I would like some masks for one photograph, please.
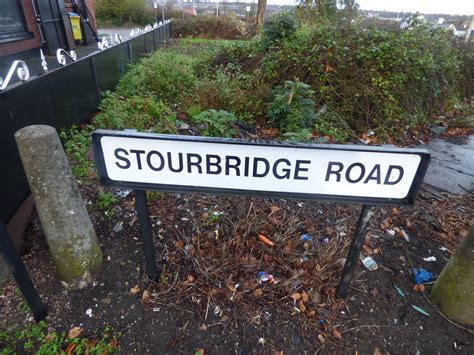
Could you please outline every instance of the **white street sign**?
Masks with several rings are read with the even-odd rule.
[[[429,162],[429,154],[424,150],[370,147],[365,146],[279,144],[264,142],[245,142],[237,140],[122,132],[98,131],[94,133],[94,146],[99,173],[105,185],[149,189],[260,195],[279,197],[293,197],[355,202],[372,202],[382,204],[412,204]]]

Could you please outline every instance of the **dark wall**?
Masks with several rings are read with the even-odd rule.
[[[107,90],[113,90],[121,77],[125,74],[128,62],[135,61],[159,47],[163,40],[169,38],[170,32],[170,23],[160,28],[113,47],[81,59],[76,62],[33,79],[23,84],[19,84],[0,93],[0,151],[2,155],[2,165],[0,177],[0,219],[7,222],[29,194],[28,185],[14,140],[14,133],[19,129],[28,125],[41,124],[51,125],[59,130],[66,127],[84,122],[89,117],[96,112],[100,99],[100,92]]]

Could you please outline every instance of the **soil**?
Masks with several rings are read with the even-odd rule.
[[[81,188],[92,217],[104,255],[104,270],[93,286],[77,291],[66,291],[58,281],[38,218],[34,215],[29,226],[27,246],[23,259],[42,298],[48,307],[47,325],[53,330],[66,332],[76,325],[84,329],[83,337],[92,336],[95,330],[109,326],[119,339],[119,353],[189,354],[204,350],[206,354],[317,353],[392,353],[417,354],[474,353],[474,335],[448,322],[436,311],[424,296],[429,294],[429,282],[424,293],[413,291],[412,267],[424,267],[436,277],[467,230],[473,211],[473,199],[445,194],[432,188],[423,188],[414,207],[378,207],[368,232],[363,252],[377,261],[378,269],[371,272],[359,264],[346,300],[336,300],[335,290],[360,207],[352,205],[185,194],[149,194],[150,216],[153,225],[158,263],[162,272],[154,282],[146,277],[142,245],[132,192],[113,190],[117,194],[129,194],[113,207],[114,216],[110,220],[92,206],[99,186],[92,181]],[[21,308],[22,298],[11,281],[0,293],[3,316],[0,321],[0,330],[21,329],[33,321],[31,314]],[[273,283],[257,280],[260,270],[273,275]],[[273,248],[259,240],[259,233],[275,243]],[[436,262],[425,262],[423,257],[436,256]],[[420,313],[410,305],[421,307],[429,316]],[[301,241],[302,234],[309,234],[311,240]],[[408,234],[409,242],[402,238],[402,229]],[[404,298],[395,290],[395,286],[402,290]],[[92,316],[85,314],[92,308]]]

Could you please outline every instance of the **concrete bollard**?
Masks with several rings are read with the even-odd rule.
[[[102,265],[102,253],[97,238],[74,177],[56,131],[53,127],[42,125],[33,125],[21,129],[15,133],[15,137],[25,171],[52,257],[62,283],[67,289],[77,289],[85,287],[97,277]]]

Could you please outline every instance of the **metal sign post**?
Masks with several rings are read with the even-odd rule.
[[[47,312],[46,308],[42,302],[21,259],[16,250],[3,221],[0,221],[0,252],[26,301],[36,321],[38,322],[46,318]]]
[[[290,198],[363,204],[337,292],[338,297],[345,297],[365,239],[365,232],[376,205],[413,205],[430,160],[430,154],[425,150],[360,146],[296,144],[268,142],[252,142],[233,139],[180,136],[145,133],[98,130],[92,135],[96,163],[102,184],[115,187],[136,189],[136,202],[149,278],[155,278],[158,273],[153,245],[152,232],[148,214],[145,189],[176,192],[189,192],[282,198]]]

